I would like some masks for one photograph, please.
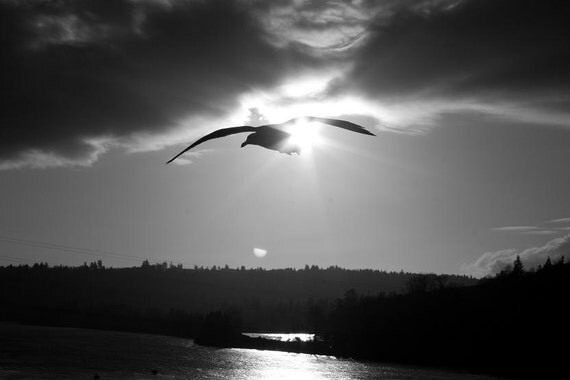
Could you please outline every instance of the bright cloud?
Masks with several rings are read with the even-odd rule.
[[[461,272],[478,277],[483,277],[489,275],[494,275],[513,263],[518,255],[526,269],[534,268],[544,263],[549,256],[554,263],[561,258],[570,259],[570,234],[566,236],[554,239],[546,243],[545,246],[528,248],[523,250],[509,249],[492,252],[486,252],[473,262],[462,266]]]
[[[254,255],[259,258],[260,258],[264,257],[267,253],[267,250],[259,248],[254,248],[253,251]]]

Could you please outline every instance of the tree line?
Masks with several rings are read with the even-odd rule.
[[[399,293],[406,291],[406,284],[415,274],[404,272],[390,272],[374,270],[349,270],[337,267],[322,269],[315,265],[299,269],[290,268],[273,270],[220,267],[185,269],[181,266],[165,263],[151,264],[146,260],[140,267],[124,268],[108,268],[99,260],[79,267],[59,266],[49,266],[45,263],[15,266],[0,267],[0,301],[3,306],[0,319],[32,319],[38,322],[45,321],[77,324],[82,320],[89,321],[88,325],[101,324],[107,317],[110,321],[129,320],[156,320],[174,313],[179,316],[202,314],[218,310],[240,310],[244,331],[305,331],[311,328],[307,312],[316,308],[328,311],[332,308],[335,299],[342,296],[346,289],[355,288],[360,294]],[[437,276],[451,285],[462,285],[473,284],[477,280],[463,276]]]
[[[536,270],[526,271],[518,256],[513,264],[494,277],[481,280],[477,285],[468,287],[438,287],[437,280],[432,285],[424,275],[412,280],[408,293],[395,295],[379,294],[375,296],[360,295],[352,289],[336,302],[334,310],[317,323],[324,340],[336,355],[365,359],[461,368],[523,378],[551,378],[565,370],[567,351],[561,346],[570,336],[567,324],[570,319],[568,304],[570,292],[570,266],[561,259],[553,264],[550,259]]]
[[[47,325],[84,327],[155,333],[193,338],[223,346],[234,345],[330,354],[358,359],[451,367],[518,377],[547,378],[563,368],[565,350],[558,348],[570,338],[566,324],[570,316],[567,306],[570,284],[570,265],[562,259],[554,263],[549,259],[536,270],[526,270],[518,256],[514,263],[496,276],[478,280],[469,277],[368,270],[349,270],[336,267],[270,270],[221,267],[186,269],[176,265],[143,263],[139,268],[106,268],[101,261],[76,267],[50,266],[42,264],[0,267],[0,319]],[[316,334],[317,342],[311,346],[299,343],[282,346],[257,340],[245,341],[236,337],[243,331],[274,332],[311,332]]]

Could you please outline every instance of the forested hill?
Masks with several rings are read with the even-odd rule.
[[[233,308],[239,310],[246,328],[255,329],[288,330],[306,328],[306,310],[314,304],[327,311],[350,288],[363,295],[391,294],[405,292],[411,286],[417,286],[418,277],[412,273],[371,270],[350,270],[334,267],[323,269],[314,266],[299,270],[293,269],[264,270],[259,269],[205,268],[186,269],[165,264],[150,265],[146,261],[141,267],[125,268],[106,268],[100,262],[77,267],[49,267],[45,264],[0,267],[0,300],[5,310],[0,319],[20,319],[30,313],[52,311],[59,313],[93,313],[109,315],[120,315],[131,314],[155,316],[177,310],[186,313],[200,313]],[[463,276],[426,275],[421,277],[420,286],[438,287],[459,286],[476,284],[477,280]]]

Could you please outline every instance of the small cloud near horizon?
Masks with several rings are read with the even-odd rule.
[[[570,218],[558,218],[560,219],[555,219],[547,221],[549,223],[570,223]]]
[[[561,233],[560,231],[570,230],[570,227],[552,227],[548,228],[537,226],[522,225],[518,226],[507,226],[494,228],[490,229],[493,231],[515,233],[529,235],[552,235]],[[550,220],[544,223],[557,223],[570,222],[570,218],[564,218],[558,219]]]
[[[524,232],[533,231],[538,229],[538,227],[532,226],[507,226],[505,227],[500,227],[491,229],[494,231],[511,232]]]
[[[559,231],[549,230],[533,230],[531,231],[526,231],[522,232],[523,234],[534,235],[549,235],[561,233]]]
[[[476,277],[483,277],[496,274],[513,263],[517,256],[519,255],[525,269],[531,269],[543,264],[549,256],[552,261],[559,261],[563,256],[566,261],[570,258],[570,233],[568,235],[551,240],[541,247],[531,247],[523,250],[511,249],[507,249],[490,252],[486,252],[477,259],[471,263],[462,265],[461,272]]]

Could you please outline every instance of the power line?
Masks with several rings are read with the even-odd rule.
[[[14,262],[17,263],[24,264],[29,263],[34,261],[32,260],[26,259],[13,257],[7,256],[0,256],[0,261]]]
[[[1,235],[0,236],[0,241],[21,245],[48,249],[51,250],[72,253],[76,253],[98,257],[103,256],[115,258],[130,261],[142,262],[146,260],[150,262],[159,263],[159,260],[154,260],[139,256],[119,253],[115,252],[91,249],[59,244],[42,242],[34,240],[24,239]],[[176,264],[182,264],[184,263],[174,262]]]
[[[6,236],[0,235],[0,240],[16,244],[37,247],[74,253],[79,253],[87,255],[98,256],[106,256],[118,258],[122,258],[126,260],[133,260],[140,261],[146,259],[141,257],[121,254],[113,252],[102,251],[91,249],[70,246],[58,244],[48,243],[31,240],[15,238]]]

